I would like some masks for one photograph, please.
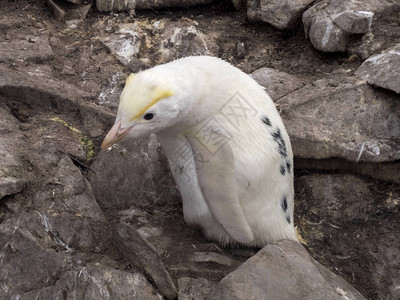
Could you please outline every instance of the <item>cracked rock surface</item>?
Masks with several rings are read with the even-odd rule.
[[[268,295],[272,298],[331,299],[396,299],[400,297],[399,249],[400,215],[400,110],[398,75],[399,14],[396,1],[366,1],[361,9],[358,1],[249,1],[247,6],[237,1],[165,1],[163,8],[158,1],[136,1],[135,8],[129,7],[129,1],[87,1],[71,0],[45,1],[24,0],[20,1],[0,1],[0,160],[0,299],[128,299],[245,299]],[[260,249],[224,248],[205,239],[200,230],[187,226],[183,219],[180,196],[170,173],[166,159],[155,135],[130,143],[122,142],[102,152],[98,147],[114,120],[120,93],[129,74],[184,56],[205,54],[221,57],[249,74],[263,86],[275,102],[290,135],[295,156],[295,223],[301,238],[302,245],[283,241]]]

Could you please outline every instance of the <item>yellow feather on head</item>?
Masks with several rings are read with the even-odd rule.
[[[151,107],[161,100],[174,95],[172,90],[164,80],[154,80],[154,76],[148,77],[145,71],[138,74],[130,74],[126,80],[126,84],[120,98],[120,108],[122,107],[124,111],[130,115],[129,121],[132,121],[140,117]]]

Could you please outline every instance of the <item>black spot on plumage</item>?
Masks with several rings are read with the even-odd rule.
[[[291,222],[290,216],[288,214],[286,217],[287,222],[290,224]]]
[[[286,168],[289,174],[291,173],[291,166],[292,166],[289,160],[287,160],[286,163]]]
[[[285,175],[286,171],[286,169],[284,165],[281,165],[280,168],[280,173],[283,175]]]
[[[285,196],[283,196],[281,204],[282,209],[286,212],[288,207],[287,197]]]
[[[274,140],[278,145],[278,150],[280,154],[283,158],[286,158],[287,156],[287,150],[285,142],[281,134],[281,132],[279,128],[272,134]]]
[[[271,126],[272,125],[271,122],[268,117],[264,116],[263,118],[262,116],[262,122],[268,126]]]

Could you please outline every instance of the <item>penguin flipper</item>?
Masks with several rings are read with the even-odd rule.
[[[216,220],[227,233],[235,240],[240,243],[249,244],[254,241],[254,235],[246,219],[239,201],[236,189],[234,175],[234,159],[233,152],[228,142],[226,143],[213,154],[195,137],[188,137],[191,144],[195,159],[196,171],[200,188],[208,206],[212,214]]]

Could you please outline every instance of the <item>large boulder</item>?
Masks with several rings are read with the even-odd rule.
[[[333,273],[313,259],[307,252],[300,243],[288,240],[284,240],[279,242],[267,245],[259,252],[244,263],[235,271],[226,276],[211,292],[208,299],[231,299],[229,300],[240,299],[365,299],[360,293],[343,279]]]
[[[396,113],[400,108],[400,103],[396,95],[381,90],[377,90],[362,81],[348,80],[344,83],[323,79],[313,83],[282,98],[277,102],[281,109],[284,122],[292,141],[295,157],[321,159],[336,157],[355,162],[392,162],[400,159],[400,154],[398,144],[398,132],[400,132],[400,116]]]

